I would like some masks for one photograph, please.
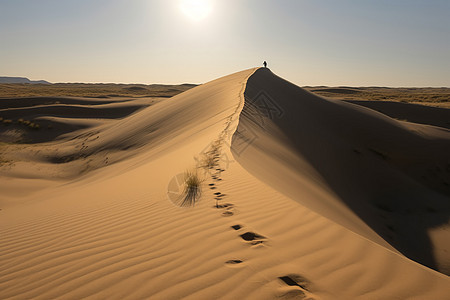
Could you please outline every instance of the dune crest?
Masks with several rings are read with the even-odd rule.
[[[305,206],[388,248],[393,247],[414,260],[445,273],[450,273],[446,262],[450,261],[450,256],[444,255],[449,248],[450,235],[444,233],[450,212],[450,163],[448,155],[450,151],[450,131],[442,129],[397,121],[377,112],[340,101],[328,100],[312,94],[276,76],[267,69],[260,69],[249,79],[245,93],[246,103],[241,115],[238,130],[234,140],[236,159],[254,175]],[[439,239],[432,240],[432,233],[435,229],[439,231]],[[243,152],[239,147],[239,143],[249,147]],[[242,140],[253,141],[246,144]]]

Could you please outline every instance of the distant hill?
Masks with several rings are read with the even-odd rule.
[[[0,76],[0,83],[13,83],[32,84],[51,84],[51,83],[44,80],[33,81],[28,79],[29,78],[21,77],[5,77]]]

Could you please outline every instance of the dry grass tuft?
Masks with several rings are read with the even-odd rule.
[[[194,206],[196,202],[200,199],[201,195],[201,185],[202,181],[198,175],[196,171],[186,171],[184,175],[184,187],[183,194],[180,201],[180,206],[187,207]]]
[[[206,152],[202,154],[202,158],[201,158],[199,167],[206,169],[212,169],[217,166],[218,166],[220,157],[220,153],[221,143],[220,141],[215,141],[210,147],[210,149]]]
[[[213,169],[216,165],[217,167],[217,159],[215,157],[211,156],[204,156],[204,157],[201,163],[201,167],[207,169]]]

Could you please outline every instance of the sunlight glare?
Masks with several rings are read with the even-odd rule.
[[[204,19],[210,14],[212,10],[212,6],[209,0],[181,0],[180,6],[181,10],[186,16],[195,21],[199,21]]]

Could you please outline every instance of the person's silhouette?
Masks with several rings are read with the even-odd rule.
[[[264,60],[263,64],[266,69],[267,66],[267,62],[265,61]]]

